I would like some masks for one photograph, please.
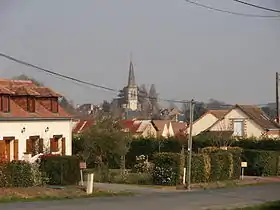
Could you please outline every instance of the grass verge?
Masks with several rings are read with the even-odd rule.
[[[234,210],[279,210],[280,208],[280,199],[279,201],[269,202],[267,202],[263,204],[248,207],[242,208],[238,208]]]
[[[85,198],[104,197],[126,196],[132,196],[135,194],[130,192],[125,191],[121,192],[103,191],[98,191],[98,190],[89,195],[85,193],[76,193],[78,194],[70,193],[66,193],[59,190],[56,190],[61,193],[55,193],[55,195],[52,195],[41,193],[41,195],[30,195],[26,196],[22,195],[10,194],[0,196],[0,203],[22,202],[31,202],[40,201],[59,200],[76,199]]]

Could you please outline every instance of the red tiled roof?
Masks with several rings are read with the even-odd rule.
[[[43,106],[40,102],[36,100],[36,97],[59,97],[60,95],[56,93],[49,88],[45,87],[39,87],[30,81],[0,79],[0,94],[11,95],[10,102],[10,111],[6,113],[0,111],[0,118],[15,119],[19,119],[26,118],[30,119],[35,118],[45,118],[54,119],[69,118],[73,117],[67,113],[59,104],[58,107],[58,112],[52,112]],[[29,112],[25,110],[14,100],[17,96],[35,96],[35,112]]]
[[[94,120],[92,119],[89,119],[85,120],[81,120],[78,122],[73,130],[74,135],[75,134],[79,134],[82,133],[88,129],[94,124]]]
[[[129,131],[129,132],[133,133],[137,133],[137,131],[141,124],[141,122],[136,122],[133,120],[123,120],[121,123],[121,127],[122,125],[123,129],[128,129]]]

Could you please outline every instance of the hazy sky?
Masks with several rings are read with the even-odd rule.
[[[249,103],[256,104],[274,101],[275,93],[275,72],[280,70],[280,18],[249,18],[231,15],[207,10],[187,3],[183,0],[0,0],[0,51],[40,66],[51,69],[57,72],[98,84],[120,89],[127,83],[130,52],[133,52],[136,80],[138,84],[155,84],[161,98],[206,100],[213,98],[232,103]],[[44,74],[4,59],[0,57],[0,77],[10,77],[24,73],[37,79],[78,103],[99,102],[105,99],[111,99],[116,94],[89,87],[85,87]],[[266,12],[235,3],[231,0],[200,0],[201,3],[238,12],[265,15],[275,15],[275,13]],[[280,9],[280,0],[252,0],[249,2]]]

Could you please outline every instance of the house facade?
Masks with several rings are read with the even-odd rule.
[[[225,114],[225,115],[210,126],[206,131],[232,131],[234,137],[254,137],[258,138],[263,137],[267,137],[276,138],[280,136],[280,126],[272,120],[259,108],[255,106],[247,105],[236,105]]]
[[[211,126],[225,115],[228,111],[229,110],[209,110],[205,113],[198,119],[193,123],[192,131],[192,135],[195,136],[203,132],[209,128]],[[189,132],[189,127],[188,129],[188,134]]]
[[[24,160],[24,154],[29,154],[32,156],[42,153],[57,153],[65,155],[72,155],[72,117],[60,107],[59,102],[60,95],[56,93],[49,88],[45,87],[37,86],[30,81],[10,80],[1,79],[0,82],[0,159],[9,161],[16,160]]]
[[[187,124],[185,123],[178,122],[167,120],[124,120],[123,123],[124,131],[129,132],[130,132],[136,137],[151,138],[149,137],[156,138],[164,138],[173,137],[179,134],[182,136],[182,134],[186,134],[187,128]]]

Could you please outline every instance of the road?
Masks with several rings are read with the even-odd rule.
[[[0,204],[0,210],[25,209],[58,210],[77,210],[75,209],[84,210],[90,209],[97,210],[105,210],[109,209],[118,210],[158,210],[156,209],[165,210],[186,210],[221,209],[228,209],[238,207],[243,207],[249,204],[256,204],[268,201],[280,200],[280,183],[275,184],[271,184],[255,186],[251,186],[236,188],[222,189],[187,192],[168,192],[162,193],[160,192],[146,193],[130,197],[93,198],[56,201],[37,202],[29,203],[22,203]]]

